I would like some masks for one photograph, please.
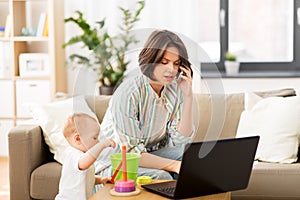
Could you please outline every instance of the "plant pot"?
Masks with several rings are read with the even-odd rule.
[[[239,72],[240,63],[235,61],[230,61],[226,60],[224,64],[225,66],[226,73],[229,75],[237,75]]]
[[[113,86],[101,86],[100,85],[99,90],[100,95],[112,95],[114,91],[115,87]]]

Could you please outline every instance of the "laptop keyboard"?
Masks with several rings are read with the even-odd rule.
[[[158,191],[162,193],[170,194],[174,194],[176,186],[176,181],[172,181],[168,182],[156,184],[153,184],[152,187],[153,189]]]
[[[173,194],[175,191],[175,187],[173,186],[166,186],[168,187],[163,187],[157,188],[157,190],[165,193]]]

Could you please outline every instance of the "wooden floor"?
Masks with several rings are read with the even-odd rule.
[[[2,157],[0,157],[0,200],[9,200],[9,171],[8,162],[8,158]]]

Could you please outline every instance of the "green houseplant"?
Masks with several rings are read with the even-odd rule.
[[[119,8],[122,13],[122,21],[118,27],[120,32],[117,36],[111,36],[105,27],[105,19],[96,22],[94,27],[88,23],[84,17],[82,12],[76,10],[77,18],[71,17],[65,19],[65,23],[71,22],[76,24],[82,31],[82,34],[71,38],[62,46],[65,48],[74,44],[79,43],[83,43],[83,48],[87,48],[90,52],[90,56],[87,56],[76,53],[69,56],[69,60],[87,68],[91,68],[98,74],[100,86],[100,94],[102,89],[107,90],[107,86],[110,92],[106,94],[111,94],[115,87],[122,79],[129,63],[125,57],[125,53],[129,48],[130,44],[138,42],[134,35],[130,34],[130,32],[134,27],[135,23],[139,20],[139,17],[145,5],[145,1],[138,1],[138,8],[134,11],[120,7]]]
[[[226,52],[225,56],[226,60],[231,61],[236,61],[237,60],[237,56],[234,54],[230,52]]]
[[[226,52],[225,57],[225,62],[224,62],[226,73],[229,75],[237,75],[239,71],[239,68],[240,64],[237,60],[237,55],[233,53],[229,52]]]

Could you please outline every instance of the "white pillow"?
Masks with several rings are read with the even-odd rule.
[[[285,97],[276,97],[262,98],[253,93],[245,93],[245,111],[242,112],[238,128],[236,137],[243,137],[255,135],[259,135],[260,139],[256,155],[256,159],[268,162],[291,163],[297,161],[297,156],[299,143],[300,127],[300,98],[299,96],[283,98]]]
[[[84,96],[79,96],[65,100],[58,101],[51,103],[43,105],[35,104],[28,104],[26,105],[36,124],[40,125],[43,131],[44,136],[46,144],[48,145],[50,150],[54,155],[54,159],[62,164],[64,159],[63,152],[69,145],[67,141],[63,135],[62,130],[66,121],[67,117],[74,113],[85,113],[96,119],[97,119],[95,113],[91,111],[84,98]]]

